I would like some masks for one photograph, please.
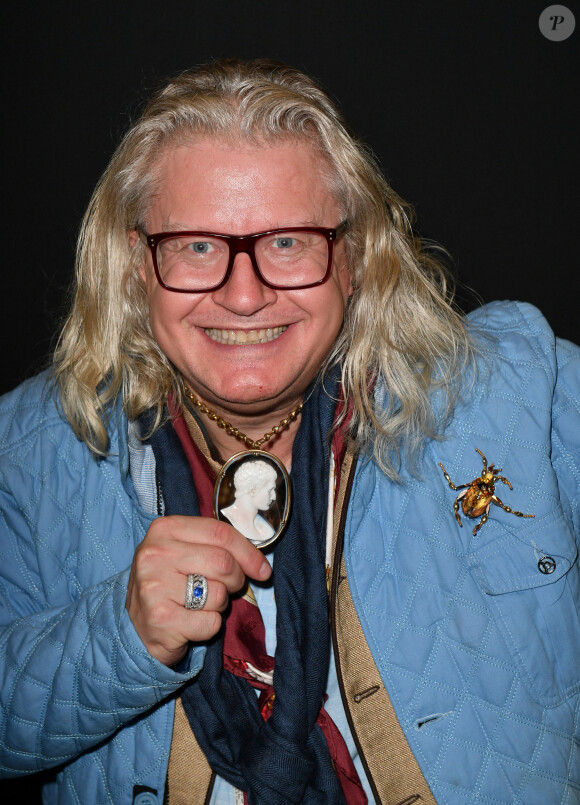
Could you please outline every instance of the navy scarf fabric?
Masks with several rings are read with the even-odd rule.
[[[293,505],[287,528],[275,548],[274,588],[277,607],[277,643],[274,680],[275,704],[271,717],[265,722],[259,710],[257,693],[251,685],[223,669],[223,629],[209,645],[202,673],[182,691],[183,706],[195,735],[212,769],[235,787],[247,792],[250,805],[287,805],[292,802],[307,805],[345,805],[342,790],[331,764],[327,743],[316,721],[325,693],[329,663],[328,602],[325,575],[325,545],[330,456],[329,436],[335,412],[338,386],[336,378],[314,383],[308,391],[292,453]],[[189,465],[173,427],[168,423],[151,438],[167,514],[199,515],[199,506]]]

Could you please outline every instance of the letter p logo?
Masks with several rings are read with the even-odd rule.
[[[563,41],[571,36],[575,28],[575,17],[571,10],[565,6],[561,5],[551,5],[543,10],[539,18],[538,22],[540,30],[544,37],[552,41]]]

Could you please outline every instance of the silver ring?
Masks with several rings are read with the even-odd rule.
[[[188,574],[185,598],[185,608],[191,610],[199,610],[203,608],[207,600],[208,592],[208,583],[206,578],[200,574]]]

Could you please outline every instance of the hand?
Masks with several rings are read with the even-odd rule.
[[[143,541],[135,551],[129,580],[126,607],[135,629],[151,655],[168,666],[176,665],[184,656],[190,642],[206,642],[220,630],[222,620],[220,613],[226,609],[230,596],[244,587],[247,577],[264,581],[271,575],[271,567],[260,551],[228,523],[201,517],[169,516],[156,519],[149,528]],[[189,610],[184,607],[187,579],[189,573],[199,573],[206,577],[208,584],[208,598],[203,610]]]

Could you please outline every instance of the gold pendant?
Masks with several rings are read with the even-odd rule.
[[[260,450],[250,450],[237,453],[224,464],[215,482],[213,498],[213,509],[215,517],[232,525],[258,548],[263,549],[271,545],[281,536],[288,519],[291,502],[291,487],[289,475],[283,463],[271,453]]]

